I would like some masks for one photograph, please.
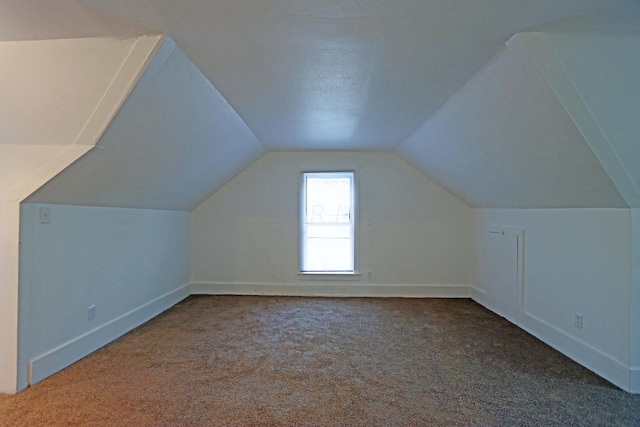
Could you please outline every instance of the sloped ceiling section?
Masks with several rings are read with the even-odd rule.
[[[590,126],[583,126],[581,130],[627,201],[633,207],[640,207],[640,119],[638,115],[640,111],[640,34],[558,34],[544,34],[544,39],[577,93],[585,111],[595,123]],[[561,92],[560,97],[577,124],[581,125],[579,112],[574,103],[570,103]],[[544,73],[555,89],[561,83],[555,80],[549,70],[552,66],[545,62]],[[633,15],[640,22],[639,4]]]
[[[11,42],[0,42],[0,59],[3,65],[0,69],[0,144],[43,145],[68,145],[78,143],[94,144],[98,137],[89,141],[82,140],[83,131],[108,92],[113,89],[123,68],[142,39],[153,42],[160,36],[135,39],[77,39]],[[132,83],[122,85],[125,95]]]
[[[220,91],[266,147],[271,150],[351,150],[392,151],[436,111],[494,56],[513,34],[577,15],[596,14],[638,2],[634,0],[499,0],[465,1],[439,0],[361,0],[353,1],[319,0],[3,0],[0,15],[0,40],[111,36],[122,37],[153,33],[170,35],[216,88]]]
[[[219,93],[177,46],[174,41],[168,38],[106,130],[96,147],[28,198],[25,202],[191,211],[236,174],[262,155],[264,148],[242,120]]]
[[[164,40],[163,36],[156,35],[125,39],[76,39],[32,41],[0,42],[0,108],[0,196],[4,196],[10,201],[21,201],[67,166],[84,154],[94,145]]]
[[[505,50],[465,85],[462,90],[399,147],[399,154],[421,171],[473,207],[480,208],[551,208],[624,207],[628,206],[568,113],[537,67],[535,62],[522,42],[517,37],[510,40]]]

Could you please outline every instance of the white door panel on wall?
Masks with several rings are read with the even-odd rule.
[[[487,285],[488,296],[492,302],[493,307],[502,315],[513,323],[518,324],[519,314],[522,310],[522,274],[521,248],[522,230],[500,227],[490,227],[487,243],[488,277],[493,278]]]

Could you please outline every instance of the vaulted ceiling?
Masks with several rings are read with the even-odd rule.
[[[628,0],[502,0],[462,1],[440,0],[215,0],[5,0],[0,7],[0,40],[30,40],[84,37],[127,37],[155,33],[168,34],[237,112],[265,147],[270,150],[394,150],[500,51],[506,41],[518,32],[579,16],[602,16],[614,6],[628,6],[637,2]]]
[[[431,0],[186,0],[4,0],[0,6],[0,44],[0,59],[10,66],[0,70],[0,95],[16,105],[0,104],[0,144],[96,144],[91,135],[101,135],[99,145],[26,200],[32,202],[181,210],[191,210],[266,151],[291,150],[393,151],[471,207],[492,208],[640,207],[640,154],[634,142],[640,126],[635,118],[640,94],[636,76],[640,75],[640,3],[636,0],[493,0],[471,1]],[[138,83],[131,79],[131,92],[114,117],[106,131],[82,118],[107,107],[113,76],[138,75],[144,71]],[[123,72],[122,57],[132,57],[130,45],[154,58],[148,66]],[[168,34],[158,53],[138,35]],[[22,97],[18,81],[33,94],[38,83],[50,95]],[[40,63],[32,83],[23,78],[34,58]],[[59,68],[59,61],[67,63],[53,80],[45,75],[49,67]],[[45,39],[68,39],[49,43]]]

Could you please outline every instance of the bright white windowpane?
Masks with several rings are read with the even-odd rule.
[[[306,207],[307,217],[307,223],[348,223],[351,209],[351,179],[347,177],[343,178],[311,177],[307,177],[307,203]]]
[[[349,239],[312,239],[307,240],[306,250],[307,252],[307,262],[306,271],[353,271],[351,244]]]
[[[327,271],[332,272],[352,272],[354,268],[354,256],[352,212],[353,188],[353,173],[311,173],[305,174],[304,186],[305,199],[303,227],[302,270],[309,272]]]

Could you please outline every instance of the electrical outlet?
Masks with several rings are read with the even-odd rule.
[[[367,279],[372,279],[372,271],[369,270],[367,273]]]
[[[43,224],[47,224],[51,222],[51,217],[50,208],[48,207],[41,207],[40,210],[40,223]]]
[[[96,309],[95,305],[92,305],[88,308],[87,313],[88,321],[91,321],[95,319],[96,315]]]
[[[577,328],[582,329],[583,327],[583,315],[576,313],[574,315],[574,326]]]

